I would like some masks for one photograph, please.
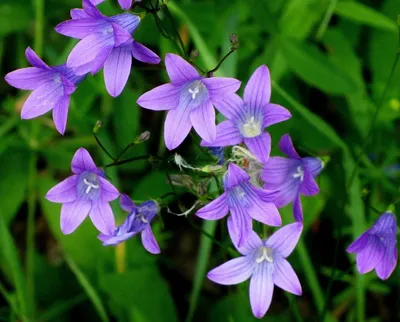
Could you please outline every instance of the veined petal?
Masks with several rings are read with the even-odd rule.
[[[182,143],[189,133],[192,126],[190,119],[190,108],[178,107],[169,111],[167,115],[164,127],[164,136],[166,147],[170,150],[172,150],[179,146]]]
[[[198,79],[200,76],[196,69],[186,61],[178,55],[172,54],[167,54],[165,59],[166,69],[172,84],[177,85],[182,85],[195,79]]]
[[[240,236],[238,236],[235,227],[233,227],[234,223],[232,217],[233,216],[230,216],[227,221],[228,227],[228,231],[233,244],[238,251],[243,255],[247,255],[251,253],[256,249],[260,248],[262,246],[262,242],[259,236],[253,231],[248,236],[247,240],[242,246],[238,247]]]
[[[54,74],[51,70],[34,67],[27,67],[29,68],[24,68],[16,70],[7,74],[5,77],[6,82],[12,86],[19,89],[26,90],[34,90],[39,87],[48,82],[52,82],[54,79]]]
[[[267,163],[270,155],[271,147],[271,137],[269,133],[268,132],[264,132],[258,136],[250,138],[244,138],[244,142],[249,149],[250,152],[260,161],[265,164]]]
[[[274,286],[272,274],[273,265],[265,261],[257,265],[257,268],[250,280],[250,301],[253,314],[258,318],[261,318],[265,315],[269,308],[272,300]]]
[[[250,176],[242,169],[238,166],[232,163],[231,162],[228,166],[228,170],[225,174],[223,180],[225,190],[227,190],[239,185],[240,183],[245,182],[250,180]]]
[[[151,229],[150,225],[148,225],[143,231],[141,234],[142,243],[145,249],[149,252],[153,254],[159,254],[161,251],[159,246],[157,242]]]
[[[61,231],[65,234],[69,234],[76,230],[77,227],[81,224],[88,214],[91,208],[91,204],[90,201],[84,199],[83,197],[72,202],[66,203],[63,204],[61,210],[61,217],[60,221]]]
[[[241,82],[238,80],[233,78],[217,77],[210,78],[203,78],[203,82],[207,88],[210,98],[213,103],[220,101],[229,96],[233,94],[240,88]]]
[[[293,202],[293,213],[294,219],[298,222],[303,222],[303,213],[301,201],[300,196],[300,194],[298,193]]]
[[[62,203],[66,203],[74,201],[77,199],[77,184],[78,176],[74,175],[69,177],[55,186],[49,190],[45,197],[48,200],[52,202]]]
[[[229,211],[228,206],[226,193],[224,192],[223,194],[197,211],[196,214],[199,217],[203,219],[210,220],[218,220],[222,218],[227,215],[228,211]]]
[[[290,177],[288,177],[286,182],[281,186],[276,194],[276,197],[274,202],[277,207],[280,208],[285,206],[290,203],[294,201],[299,192],[300,181]],[[269,189],[271,189],[270,185],[266,184],[264,188]]]
[[[109,94],[113,97],[119,96],[122,92],[128,80],[130,74],[132,62],[131,49],[130,45],[123,45],[113,49],[107,59],[104,65],[104,75],[106,87]]]
[[[72,172],[75,174],[80,174],[85,171],[91,171],[96,173],[97,172],[97,168],[92,158],[87,150],[83,148],[79,148],[75,153],[71,163]]]
[[[94,202],[90,211],[89,215],[95,227],[102,233],[109,235],[111,235],[115,229],[115,222],[113,213],[111,207],[108,202],[99,200],[98,202]]]
[[[216,283],[224,285],[234,285],[243,282],[248,279],[251,275],[253,271],[254,266],[254,262],[249,258],[245,256],[241,257],[235,258],[217,267],[210,271],[207,275],[208,279]]]
[[[368,239],[367,245],[362,251],[358,253],[356,259],[358,271],[362,274],[366,273],[374,269],[382,259],[385,252],[384,244],[382,244],[377,236],[370,235]]]
[[[240,96],[236,94],[232,94],[223,99],[213,103],[216,109],[229,119],[237,121],[237,120],[241,119],[242,112],[244,108],[244,103]]]
[[[311,196],[315,195],[319,193],[319,189],[318,185],[314,179],[310,171],[306,170],[304,172],[304,177],[302,182],[300,185],[300,187],[299,192],[306,196]]]
[[[111,21],[117,24],[124,29],[130,34],[131,34],[136,30],[140,23],[140,19],[137,15],[129,13],[124,13],[122,14],[117,15],[107,18]]]
[[[91,18],[91,16],[86,13],[83,9],[71,9],[70,11],[70,15],[72,19],[80,19]]]
[[[323,161],[321,159],[313,157],[303,157],[302,160],[304,166],[307,170],[311,172],[311,173],[314,178],[318,176],[323,169],[324,165]]]
[[[132,0],[118,0],[119,3],[122,9],[123,8],[125,10],[129,10],[132,5]]]
[[[292,159],[296,159],[300,160],[301,159],[297,152],[296,151],[293,145],[293,143],[289,134],[286,134],[282,136],[279,143],[279,147],[282,152],[290,158]]]
[[[303,223],[293,223],[283,227],[278,230],[268,238],[266,242],[266,246],[273,249],[280,254],[284,258],[288,257],[292,252],[297,244],[302,232],[303,228]]]
[[[178,107],[180,96],[180,88],[171,84],[164,84],[153,89],[141,95],[137,101],[137,104],[144,108],[152,110],[167,110]]]
[[[102,33],[106,28],[110,28],[110,24],[106,20],[102,20],[96,19],[92,17],[85,17],[87,18],[74,19],[63,22],[57,25],[55,29],[58,33],[66,36],[78,39],[82,39],[95,33]]]
[[[121,194],[120,197],[120,207],[125,211],[130,213],[135,209],[135,205],[131,198],[125,194]]]
[[[82,0],[82,4],[83,8],[88,15],[97,18],[102,18],[104,17],[101,13],[96,7],[93,2],[93,0],[87,0]],[[96,0],[94,0],[94,1],[98,1]]]
[[[214,147],[220,147],[236,145],[242,143],[243,139],[237,126],[233,122],[229,120],[225,120],[216,126],[216,139],[212,142],[207,142],[204,140],[201,141],[201,146]]]
[[[44,62],[38,56],[30,47],[27,47],[25,54],[27,61],[33,66],[42,69],[46,69],[51,70],[51,68]]]
[[[114,39],[114,47],[116,47],[127,44],[131,45],[133,41],[132,35],[125,29],[118,24],[116,23],[111,23],[113,29]]]
[[[376,269],[377,276],[383,280],[385,280],[390,277],[390,276],[394,270],[397,264],[398,257],[398,253],[397,248],[395,243],[391,244],[393,245],[387,246],[386,246],[384,255],[383,256],[380,262],[376,265],[375,269]]]
[[[361,251],[368,245],[369,231],[368,229],[366,232],[365,232],[352,243],[346,250],[347,252],[352,253],[357,253]]]
[[[215,140],[216,136],[215,111],[213,106],[210,100],[206,100],[201,106],[199,106],[190,112],[190,120],[195,130],[199,135],[202,139],[208,142],[212,142]]]
[[[102,245],[105,246],[114,246],[119,244],[131,238],[138,233],[134,232],[129,232],[131,233],[126,233],[121,235],[111,236],[103,234],[101,234],[97,237],[102,241]]]
[[[278,123],[282,122],[291,118],[291,113],[285,108],[279,105],[269,103],[271,104],[266,105],[264,109],[264,116],[263,127],[267,127],[272,125]]]
[[[116,187],[107,180],[106,179],[101,177],[102,176],[98,176],[99,184],[100,182],[101,194],[101,199],[108,202],[112,201],[116,199],[120,196],[120,194]]]
[[[229,206],[231,214],[232,222],[227,228],[233,230],[228,233],[237,237],[237,247],[242,247],[248,240],[252,232],[252,221],[251,217],[247,214],[247,209],[234,194],[228,195],[229,201]]]
[[[247,84],[244,91],[244,100],[245,104],[251,107],[256,108],[263,107],[270,102],[271,90],[270,76],[269,69],[264,65],[258,67],[252,75]]]
[[[284,185],[287,181],[292,169],[296,169],[301,163],[299,160],[295,160],[281,157],[271,157],[266,164],[263,169],[261,173],[261,178],[266,184],[268,190],[280,190]]]
[[[137,60],[146,63],[155,64],[159,64],[161,60],[159,56],[151,50],[138,42],[134,41],[133,40],[132,47],[132,56]]]
[[[300,282],[295,272],[290,264],[287,260],[279,256],[274,258],[274,264],[273,281],[275,285],[286,291],[296,295],[302,295],[302,290]]]
[[[53,81],[45,83],[39,87],[34,91],[32,93],[25,102],[23,107],[21,111],[21,119],[31,119],[37,117],[46,113],[55,107],[60,101],[64,94],[63,86],[59,83]]]
[[[66,126],[67,124],[68,112],[70,101],[70,97],[68,94],[67,96],[63,96],[59,102],[53,109],[53,120],[56,128],[59,133],[63,135],[65,132]]]

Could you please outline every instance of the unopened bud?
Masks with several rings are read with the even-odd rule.
[[[232,34],[229,38],[229,39],[231,43],[232,47],[231,49],[235,49],[239,48],[239,42],[238,38],[236,34]]]
[[[191,176],[187,175],[174,174],[169,176],[170,182],[172,185],[177,186],[188,188],[189,190],[193,190],[194,186],[195,186]]]
[[[208,178],[199,182],[199,183],[196,190],[197,190],[197,194],[200,196],[202,196],[206,195],[208,191],[208,187],[210,182],[210,179]]]
[[[136,138],[135,143],[135,144],[139,144],[144,142],[150,139],[151,133],[148,131],[146,131],[142,133]]]
[[[100,130],[103,126],[104,125],[102,121],[98,120],[93,128],[93,132],[94,134],[98,134]]]
[[[196,49],[195,49],[191,52],[190,57],[190,61],[193,62],[197,59],[199,55],[199,51]]]

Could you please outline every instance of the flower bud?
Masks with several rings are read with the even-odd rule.
[[[98,134],[101,128],[103,127],[104,123],[102,121],[98,120],[93,128],[93,132],[94,134]]]
[[[148,131],[146,131],[142,133],[136,138],[135,143],[135,144],[139,144],[144,142],[150,139],[151,133]]]
[[[230,41],[232,46],[231,49],[238,49],[239,47],[239,42],[238,38],[236,34],[232,34],[229,38]]]

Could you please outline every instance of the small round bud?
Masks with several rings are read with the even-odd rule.
[[[232,34],[229,38],[230,42],[231,42],[232,48],[237,49],[239,46],[239,42],[238,38],[236,34]]]
[[[145,142],[145,141],[149,140],[149,139],[151,135],[152,134],[148,131],[146,131],[142,133],[136,138],[135,143],[135,144],[139,144]]]
[[[102,121],[98,120],[93,128],[93,132],[94,134],[98,134],[101,128],[103,127],[104,123]]]
[[[190,60],[191,62],[195,61],[198,57],[199,55],[199,51],[196,49],[195,49],[191,52],[190,56]]]

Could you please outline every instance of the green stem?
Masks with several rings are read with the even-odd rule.
[[[108,157],[112,159],[114,162],[115,160],[115,159],[107,150],[101,142],[99,138],[98,138],[96,134],[93,134],[96,141],[99,146],[103,151],[104,152],[106,153]],[[111,166],[110,164],[109,166]]]
[[[320,26],[319,27],[317,31],[316,38],[318,40],[322,39],[323,36],[328,26],[332,16],[337,4],[337,0],[330,0],[330,2],[324,16]]]
[[[35,31],[34,46],[35,50],[39,57],[42,56],[43,46],[44,23],[44,0],[32,0],[34,1],[35,11]]]
[[[121,165],[132,162],[140,160],[150,160],[152,157],[148,155],[144,155],[146,156],[140,156],[131,158],[117,162],[114,162],[103,167],[106,168],[107,168]]]
[[[207,72],[207,76],[210,77],[213,73],[217,71],[226,59],[233,53],[238,49],[234,47],[232,47],[229,52],[225,55],[217,65],[216,67],[215,67],[211,70]]]

